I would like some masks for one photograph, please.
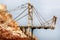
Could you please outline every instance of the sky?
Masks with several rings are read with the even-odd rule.
[[[53,17],[54,16],[58,17],[57,18],[56,28],[54,30],[48,29],[49,30],[41,29],[36,29],[34,30],[34,34],[38,39],[39,40],[60,40],[60,0],[32,0],[30,1],[33,6],[34,4],[34,6],[37,10],[37,11],[40,13],[38,14],[43,16],[45,20],[47,20]],[[7,10],[10,10],[15,8],[20,5],[27,3],[28,3],[28,0],[0,0],[0,3],[5,4],[7,6]],[[27,20],[26,22],[27,15],[25,18],[20,20],[21,21],[16,21],[21,25],[28,25],[26,24]],[[14,19],[18,14],[19,16],[20,11],[18,12],[14,11],[16,12],[11,12],[11,13],[13,16]],[[34,21],[36,26],[37,25],[38,25],[36,21]],[[35,20],[37,20],[36,17]]]

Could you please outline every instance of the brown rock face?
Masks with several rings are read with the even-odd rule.
[[[22,34],[19,34],[19,36],[15,34],[14,36],[10,30],[3,29],[5,28],[0,27],[0,40],[34,40],[36,39],[29,37],[31,38],[25,37],[21,37],[20,35]]]

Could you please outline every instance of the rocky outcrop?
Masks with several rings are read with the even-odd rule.
[[[25,36],[24,38],[24,35],[15,31],[8,30],[4,28],[0,27],[0,40],[28,40],[28,37]]]

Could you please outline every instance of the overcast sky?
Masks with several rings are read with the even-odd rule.
[[[38,29],[34,30],[34,35],[40,40],[60,40],[60,0],[31,0],[31,2],[35,7],[40,14],[41,15],[46,19],[44,20],[48,19],[47,20],[51,18],[53,17],[51,16],[55,16],[53,15],[57,16],[58,20],[57,18],[57,22],[55,30],[50,30]],[[28,0],[0,0],[0,3],[7,5],[7,8],[8,10],[16,8],[18,6],[28,2]],[[23,19],[18,22],[22,25],[25,25],[26,22],[28,22],[24,19]],[[11,12],[11,14],[13,15],[13,19],[14,18],[20,13],[16,12]],[[38,25],[36,23],[35,21],[35,25]],[[26,18],[27,18],[27,17],[26,16]],[[37,20],[37,19],[36,18],[36,20]]]

